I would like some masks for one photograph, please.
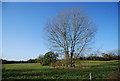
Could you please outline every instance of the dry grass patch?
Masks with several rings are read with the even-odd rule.
[[[69,67],[61,66],[57,66],[55,67],[51,67],[49,68],[58,69],[90,69],[92,67]]]

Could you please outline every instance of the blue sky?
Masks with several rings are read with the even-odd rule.
[[[2,51],[3,55],[1,56],[5,59],[12,60],[27,60],[31,58],[36,58],[40,55],[44,54],[49,51],[49,49],[47,45],[46,46],[45,37],[46,37],[44,33],[45,32],[44,27],[47,20],[47,19],[52,18],[58,13],[62,10],[67,10],[67,9],[79,7],[85,10],[89,16],[93,19],[94,22],[97,26],[98,31],[97,32],[94,40],[95,40],[93,47],[96,49],[100,48],[102,50],[101,51],[105,52],[108,50],[118,49],[118,7],[117,2],[103,2],[105,3],[99,2],[100,3],[94,2],[75,2],[77,3],[69,2],[63,2],[59,3],[51,2],[47,3],[39,2],[20,2],[16,3],[10,2],[4,2],[2,5],[2,29]]]

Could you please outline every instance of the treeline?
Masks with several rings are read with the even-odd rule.
[[[0,59],[2,60],[2,64],[6,64],[17,63],[39,63],[43,65],[51,65],[49,64],[54,63],[59,60],[61,60],[57,58],[58,56],[58,54],[51,51],[50,51],[48,52],[43,56],[39,56],[38,58],[34,59],[30,59],[26,61],[12,61],[4,60]],[[108,54],[102,53],[102,56],[98,56],[94,54],[88,57],[81,57],[75,58],[72,60],[92,60],[103,61],[116,60],[120,60],[120,55],[110,54]]]
[[[26,61],[11,61],[0,59],[2,60],[2,64],[6,64],[19,63],[37,63],[37,59],[30,59]]]
[[[103,61],[116,60],[120,60],[120,55],[111,53],[110,54],[108,53],[109,54],[104,53],[100,54],[103,56],[100,56],[93,54],[91,56],[87,57],[80,57],[76,59],[78,60],[94,60]]]
[[[103,61],[116,60],[120,60],[120,56],[114,56],[110,57],[112,56],[108,57],[102,57],[96,56],[92,56],[90,57],[81,57],[76,59],[79,60],[92,60]],[[74,60],[75,60],[75,59],[74,58]]]
[[[49,64],[53,63],[59,59],[57,59],[58,55],[58,54],[51,51],[47,52],[44,56],[39,56],[38,58],[34,59],[30,59],[26,61],[11,61],[0,59],[2,60],[2,64],[6,64],[19,63],[39,63],[43,65],[51,65]]]
[[[26,61],[11,61],[0,59],[2,60],[2,64],[6,64],[17,63],[29,63]]]

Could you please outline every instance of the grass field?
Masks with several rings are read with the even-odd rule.
[[[38,63],[27,63],[11,64],[3,64],[3,70],[2,74],[3,79],[89,79],[89,73],[92,73],[92,79],[108,79],[112,76],[110,75],[114,75],[114,73],[118,71],[118,65],[120,65],[120,62],[116,61],[108,61],[110,62],[106,61],[107,62],[99,61],[100,62],[94,61],[81,61],[80,63],[80,61],[76,63],[76,66],[84,66],[84,67],[88,66],[92,68],[73,69],[60,69],[50,68],[50,66],[42,66]]]

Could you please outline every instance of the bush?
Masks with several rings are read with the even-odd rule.
[[[51,63],[55,63],[57,59],[58,55],[51,51],[49,52],[48,52],[44,55],[44,59],[42,65],[51,65]]]

